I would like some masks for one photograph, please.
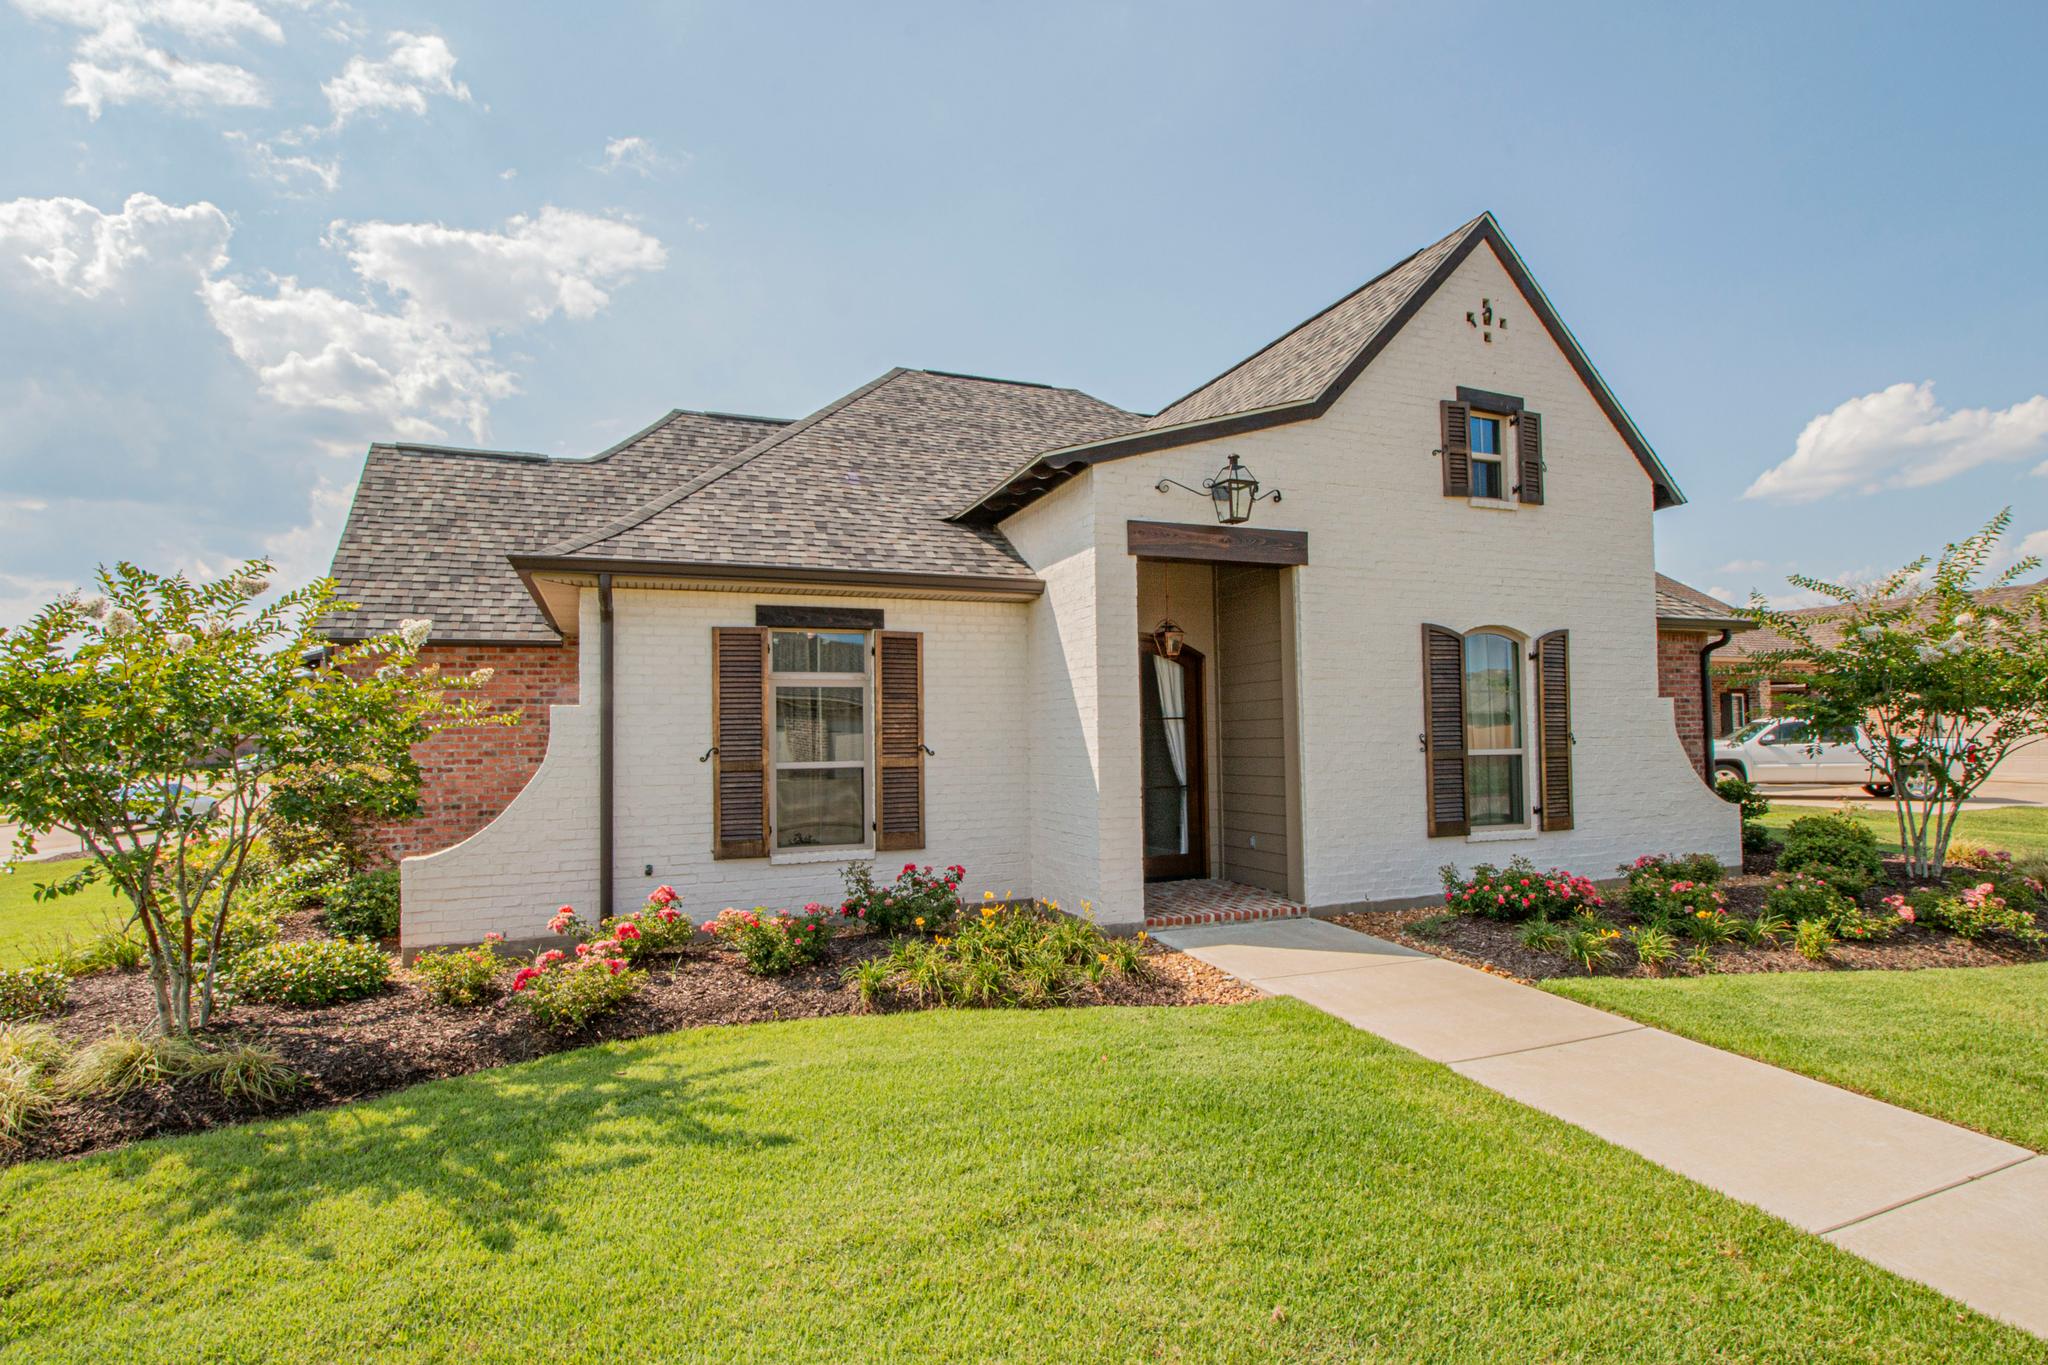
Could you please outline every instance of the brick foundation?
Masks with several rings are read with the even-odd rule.
[[[1703,781],[1709,781],[1706,764],[1704,719],[1702,711],[1700,652],[1718,633],[1660,630],[1657,635],[1659,696],[1674,699],[1675,725],[1686,754]]]
[[[371,830],[372,843],[393,861],[450,847],[489,824],[517,795],[540,766],[548,748],[550,705],[576,703],[578,696],[577,652],[560,644],[504,646],[428,645],[421,653],[421,663],[437,665],[449,674],[464,674],[486,666],[495,672],[483,690],[494,712],[519,711],[519,724],[439,732],[414,749],[423,773],[420,814],[412,820],[381,825]]]

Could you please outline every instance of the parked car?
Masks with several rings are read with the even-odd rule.
[[[1883,798],[1892,795],[1891,777],[1864,757],[1876,747],[1862,727],[1821,731],[1802,718],[1774,718],[1755,721],[1714,744],[1715,780],[1732,777],[1760,784],[1857,784],[1873,796]]]

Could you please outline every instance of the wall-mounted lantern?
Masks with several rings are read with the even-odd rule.
[[[1259,501],[1268,500],[1278,503],[1283,497],[1278,489],[1262,493],[1259,481],[1241,464],[1238,456],[1233,453],[1215,478],[1205,480],[1203,490],[1196,490],[1169,478],[1162,478],[1156,485],[1157,491],[1164,492],[1169,486],[1200,495],[1206,492],[1219,523],[1227,525],[1240,524],[1249,520],[1254,507]]]

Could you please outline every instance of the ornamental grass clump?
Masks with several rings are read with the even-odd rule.
[[[876,884],[870,863],[854,863],[842,872],[846,895],[838,913],[883,935],[915,930],[932,935],[946,930],[963,908],[959,890],[967,871],[960,865],[949,866],[941,872],[909,862],[903,865],[892,884],[885,886]]]
[[[1447,910],[1508,921],[1536,919],[1562,919],[1579,911],[1604,907],[1604,900],[1590,879],[1556,868],[1540,873],[1528,858],[1517,856],[1504,870],[1492,864],[1475,864],[1469,878],[1461,878],[1454,863],[1439,868]]]
[[[118,1029],[72,1055],[57,1078],[58,1092],[73,1097],[99,1096],[118,1097],[149,1085],[178,1079],[190,1074],[204,1053],[196,1044],[179,1035],[148,1034]]]
[[[301,1007],[319,1007],[357,999],[382,991],[390,980],[391,960],[374,942],[350,939],[288,940],[266,945],[236,958],[229,968],[227,983],[235,999]]]
[[[831,931],[825,907],[814,903],[798,914],[727,908],[703,928],[721,944],[739,951],[748,970],[757,975],[783,975],[816,962],[823,958]]]
[[[33,1024],[0,1025],[0,1151],[16,1148],[28,1132],[48,1114],[55,1101],[55,1078],[69,1056],[69,1049],[48,1026]]]

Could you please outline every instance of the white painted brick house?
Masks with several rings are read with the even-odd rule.
[[[681,411],[595,461],[506,465],[529,484],[506,494],[456,452],[377,447],[335,565],[344,593],[370,606],[338,636],[381,628],[384,616],[432,615],[445,648],[522,643],[574,651],[577,704],[552,707],[545,758],[516,799],[462,842],[403,862],[405,947],[530,935],[555,904],[633,909],[657,883],[673,883],[696,908],[835,902],[849,862],[965,864],[971,889],[1089,906],[1106,926],[1142,923],[1150,885],[1192,878],[1241,883],[1312,911],[1429,897],[1441,866],[1528,857],[1595,876],[1646,850],[1738,852],[1737,815],[1702,784],[1661,688],[1651,520],[1679,491],[1487,214],[1431,245],[1156,416],[1129,414],[1077,392],[924,371],[894,371],[795,424]],[[1267,496],[1237,505],[1210,489],[1233,461]],[[419,558],[393,530],[411,522],[455,556]]]

